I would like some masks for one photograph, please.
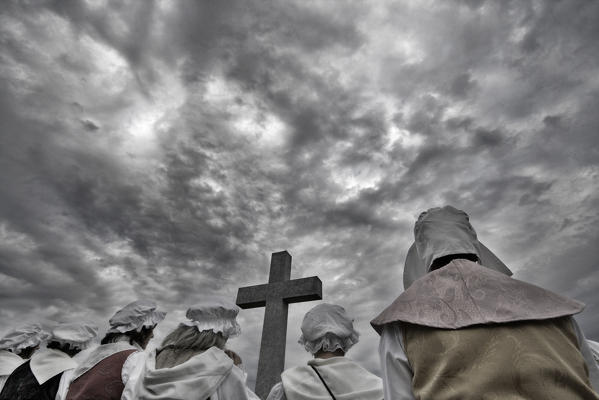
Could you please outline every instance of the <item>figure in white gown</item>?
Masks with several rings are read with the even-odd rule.
[[[281,376],[282,381],[277,384],[272,388],[267,400],[303,400],[324,399],[363,400],[383,400],[383,391],[381,379],[366,370],[354,361],[344,356],[347,352],[358,340],[358,335],[353,326],[353,319],[348,316],[344,308],[338,305],[323,303],[313,307],[305,316],[301,326],[302,334],[298,342],[315,357],[306,365],[291,368],[283,372]]]
[[[22,364],[26,362],[39,347],[39,345],[49,337],[49,333],[42,328],[40,324],[35,323],[22,326],[7,333],[0,341],[0,392],[1,392],[7,379],[12,373],[16,369]]]
[[[167,336],[155,355],[151,355],[148,359],[139,390],[139,400],[148,400],[168,399],[177,400],[260,400],[245,384],[246,377],[243,371],[227,353],[235,355],[224,348],[228,338],[240,335],[240,328],[236,320],[239,309],[236,305],[221,299],[211,299],[187,310],[187,320],[179,324],[177,328]],[[241,359],[234,356],[238,365]]]
[[[81,357],[79,365],[69,375],[69,382],[61,386],[57,395],[57,400],[79,400],[97,398],[115,400],[130,400],[137,399],[137,392],[139,378],[147,357],[144,350],[153,336],[153,331],[157,324],[164,319],[166,313],[158,311],[155,303],[148,300],[139,300],[133,302],[116,312],[114,316],[109,320],[110,328],[99,346],[85,353],[85,358]]]
[[[71,358],[86,347],[97,334],[97,330],[95,326],[83,323],[72,323],[70,324],[59,324],[51,330],[46,347],[35,352],[29,360],[19,366],[9,377],[0,394],[0,400],[55,400],[58,390],[66,372],[75,368],[78,364]]]

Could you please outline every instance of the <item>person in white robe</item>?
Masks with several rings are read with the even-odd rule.
[[[37,378],[40,373],[46,375],[37,379],[41,385],[42,379],[49,378],[59,373],[62,373],[57,391],[55,397],[56,400],[62,400],[65,396],[74,370],[82,359],[82,352],[92,347],[98,332],[98,327],[93,324],[82,322],[76,323],[65,323],[59,324],[52,329],[52,335],[47,346],[47,349],[41,350],[32,357],[31,364],[31,368]]]
[[[379,353],[383,375],[385,400],[435,399],[526,398],[562,399],[567,398],[598,399],[599,372],[583,334],[572,316],[583,309],[583,304],[510,277],[511,272],[500,259],[479,241],[466,213],[451,206],[432,208],[420,215],[414,227],[415,242],[408,251],[404,268],[404,292],[370,323],[380,335]]]
[[[93,398],[116,400],[132,400],[138,398],[136,392],[140,376],[146,361],[147,355],[144,350],[153,336],[154,327],[164,319],[166,313],[157,310],[157,305],[151,300],[137,300],[117,311],[109,321],[110,327],[100,345],[85,353],[85,357],[78,360],[80,363],[69,376],[69,382],[65,382],[57,396],[57,400],[77,400]]]
[[[55,400],[56,395],[65,371],[75,368],[78,364],[70,358],[85,347],[97,334],[97,328],[91,325],[79,323],[75,324],[59,324],[52,329],[46,347],[35,352],[28,361],[18,367],[8,378],[5,385],[0,393],[0,399],[21,400],[35,399],[40,400]]]
[[[256,400],[260,399],[246,386],[246,375],[241,368],[241,360],[235,353],[224,349],[228,339],[239,335],[241,330],[236,320],[239,308],[230,302],[220,299],[210,299],[196,306],[189,308],[186,313],[187,320],[180,323],[178,327],[166,337],[154,356],[149,356],[139,391],[139,400],[148,400],[168,399],[177,400]]]
[[[314,358],[306,365],[288,369],[281,374],[282,381],[275,385],[270,392],[266,400],[302,400],[325,399],[354,400],[383,400],[382,380],[345,356],[349,349],[359,341],[359,333],[353,329],[353,318],[348,316],[344,308],[338,305],[322,303],[309,310],[304,317],[301,327],[302,332],[299,342]]]
[[[6,334],[0,341],[0,394],[10,374],[28,359],[50,335],[40,324],[29,324],[13,330]]]

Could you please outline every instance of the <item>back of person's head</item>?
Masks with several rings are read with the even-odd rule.
[[[40,344],[49,339],[50,335],[40,324],[36,323],[22,326],[11,331],[0,340],[0,349],[7,350],[19,356],[24,359],[30,358],[33,353],[39,348]]]
[[[407,252],[403,276],[405,290],[416,280],[430,272],[443,267],[455,259],[464,259],[480,263],[486,267],[508,275],[512,274],[505,264],[478,240],[477,234],[471,224],[467,213],[451,206],[431,208],[420,214],[414,226],[414,242]]]
[[[117,343],[118,342],[124,341],[134,346],[138,346],[143,349],[145,349],[150,340],[153,338],[154,326],[146,327],[147,326],[142,327],[138,330],[132,330],[121,333],[122,332],[108,332],[101,341],[101,344]]]
[[[182,363],[212,347],[216,347],[223,350],[228,339],[239,335],[241,330],[236,318],[239,312],[239,307],[227,299],[219,297],[209,298],[194,306],[187,309],[186,314],[187,320],[183,321],[179,326],[164,339],[161,349],[158,350],[156,360],[156,368],[169,368]]]
[[[89,346],[97,335],[98,328],[95,325],[81,322],[79,323],[63,323],[59,324],[52,329],[50,339],[46,348],[59,350],[67,354],[72,357]]]
[[[163,320],[166,314],[165,312],[158,311],[155,303],[148,300],[137,300],[129,304],[117,311],[109,321],[110,327],[105,337],[102,339],[101,344],[115,343],[121,341],[129,341],[130,344],[137,345],[144,350],[149,341],[153,336],[153,331],[157,324]]]
[[[302,334],[298,342],[310,353],[316,356],[322,353],[330,353],[345,354],[355,344],[359,341],[359,335],[353,326],[354,319],[347,314],[344,308],[338,305],[326,303],[321,303],[310,310],[305,315],[301,325]]]
[[[188,326],[180,323],[179,326],[166,337],[163,341],[161,347],[157,352],[156,359],[156,368],[170,368],[180,364],[188,360],[192,357],[214,347],[224,350],[227,340],[220,331],[216,333],[212,330],[208,330],[198,331],[196,326]]]

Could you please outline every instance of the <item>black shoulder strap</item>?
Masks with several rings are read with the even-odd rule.
[[[324,380],[316,368],[312,365],[310,365],[320,379],[323,384],[331,397],[334,400],[336,400],[335,396],[333,394]]]

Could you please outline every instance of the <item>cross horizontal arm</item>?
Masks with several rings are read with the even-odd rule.
[[[239,288],[237,296],[236,303],[240,308],[244,309],[248,309],[260,307],[264,307],[266,304],[266,299],[268,291],[269,284],[262,284],[260,285],[251,286],[247,287]]]
[[[284,282],[282,283],[284,286],[282,291],[285,302],[290,303],[294,303],[307,301],[320,300],[322,299],[322,282],[318,277],[314,276],[312,277],[302,278]]]

